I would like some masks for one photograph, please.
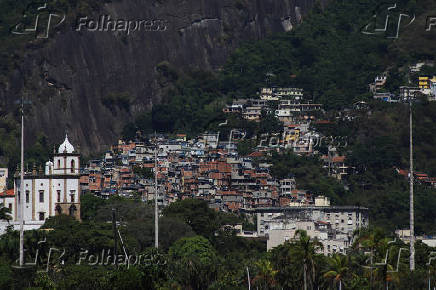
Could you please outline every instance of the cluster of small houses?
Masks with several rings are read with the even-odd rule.
[[[177,200],[188,198],[202,199],[208,202],[210,207],[218,210],[232,212],[244,212],[258,222],[258,232],[239,231],[240,236],[267,238],[269,248],[288,239],[299,229],[307,230],[312,236],[320,238],[326,245],[326,253],[345,252],[351,241],[353,231],[368,223],[367,209],[356,207],[331,207],[329,199],[298,188],[292,173],[286,178],[278,180],[272,177],[270,171],[271,165],[266,157],[273,151],[289,149],[300,155],[318,154],[315,147],[320,135],[310,129],[311,122],[317,122],[316,114],[321,110],[321,105],[303,101],[303,90],[295,88],[262,88],[259,99],[238,100],[224,109],[228,114],[239,113],[248,120],[259,121],[263,112],[272,113],[284,124],[283,132],[262,137],[255,151],[247,156],[239,156],[236,146],[243,133],[232,130],[229,140],[221,141],[220,134],[207,132],[189,140],[184,134],[172,136],[158,135],[127,142],[121,140],[103,155],[103,159],[91,160],[83,167],[79,167],[81,154],[69,141],[67,136],[53,157],[42,167],[26,170],[24,177],[25,187],[25,229],[39,228],[50,215],[69,214],[80,220],[80,199],[83,194],[89,192],[104,198],[116,195],[142,198],[143,202],[153,201],[156,197],[161,208]],[[14,227],[18,227],[20,218],[19,208],[21,200],[19,172],[14,173],[14,189],[0,191],[0,203],[11,209]],[[347,174],[348,167],[344,165],[345,157],[339,155],[334,147],[330,146],[328,155],[322,157],[332,176],[340,179]],[[298,214],[290,218],[288,209],[296,209]],[[0,233],[5,230],[7,223],[0,221]],[[270,112],[271,102],[277,103],[277,110]],[[329,215],[343,217],[329,221]],[[348,215],[353,216],[353,223],[348,219]]]
[[[238,156],[236,149],[228,150],[228,142],[219,142],[219,134],[205,133],[197,138],[186,141],[186,135],[180,135],[173,139],[162,136],[158,136],[150,142],[125,142],[121,140],[100,160],[91,160],[83,170],[80,179],[81,188],[83,192],[89,191],[99,196],[106,198],[115,193],[127,196],[132,196],[137,193],[145,200],[154,200],[155,186],[154,168],[157,164],[158,198],[159,204],[164,206],[179,199],[190,198],[200,198],[208,201],[214,208],[225,211],[233,211],[261,207],[289,206],[291,204],[309,204],[313,202],[313,196],[306,191],[297,189],[294,177],[278,180],[274,179],[270,173],[271,164],[267,163],[265,159],[267,152],[261,151],[256,151],[245,157]],[[141,176],[134,173],[143,169],[148,170],[154,174],[147,176]]]
[[[428,187],[435,188],[436,188],[436,177],[430,177],[427,173],[421,172],[414,172],[414,182]],[[409,179],[410,175],[410,174],[409,170],[405,169],[403,169],[395,168],[396,172],[400,175],[404,177],[405,179]]]
[[[192,198],[206,200],[210,207],[221,211],[245,213],[257,222],[257,232],[243,231],[241,227],[235,228],[240,236],[254,238],[265,238],[269,249],[293,237],[297,229],[305,229],[312,237],[318,237],[325,245],[324,253],[345,252],[352,242],[353,231],[368,224],[368,212],[366,208],[349,206],[345,207],[331,206],[328,198],[312,194],[305,190],[298,189],[294,176],[278,180],[272,177],[270,173],[271,164],[267,162],[268,151],[256,151],[245,157],[239,156],[236,149],[229,145],[228,141],[219,142],[219,134],[206,133],[188,141],[185,135],[179,135],[172,138],[161,136],[152,137],[146,142],[125,142],[120,140],[101,160],[91,160],[83,171],[80,179],[81,189],[105,198],[115,193],[126,196],[134,196],[137,192],[145,202],[155,200],[155,178],[157,179],[157,197],[159,206],[165,206],[179,199]],[[149,168],[152,173],[156,164],[157,174],[142,178],[134,174],[135,168]],[[339,158],[332,155],[331,159]]]
[[[223,108],[224,113],[240,113],[244,119],[254,121],[260,121],[263,112],[268,113],[272,113],[281,121],[285,124],[292,124],[299,121],[306,120],[314,118],[313,114],[317,111],[321,111],[322,105],[304,101],[303,92],[302,88],[262,88],[260,92],[260,98],[252,99],[235,99],[231,105],[226,105],[224,109]],[[273,111],[271,104],[276,105],[278,109]]]
[[[414,99],[425,99],[429,101],[436,101],[436,76],[426,76],[422,75],[417,77],[418,82],[418,86],[400,86],[398,96],[392,93],[385,90],[385,86],[388,79],[388,73],[383,73],[385,74],[380,75],[375,78],[373,83],[369,84],[369,88],[371,93],[373,94],[373,98],[379,100],[391,103],[409,102],[409,100]],[[409,68],[411,74],[419,74],[422,67],[427,63],[420,63]]]
[[[51,160],[42,168],[26,171],[24,176],[26,205],[24,215],[26,229],[39,228],[48,217],[64,213],[80,219],[80,199],[83,194],[91,193],[102,198],[108,198],[113,195],[141,198],[145,202],[150,202],[157,198],[160,209],[177,200],[189,198],[206,200],[210,207],[216,210],[246,214],[257,223],[257,232],[244,231],[240,225],[234,228],[240,236],[267,239],[268,249],[294,238],[296,231],[302,229],[307,231],[311,237],[317,237],[324,245],[324,253],[345,252],[352,242],[353,233],[360,228],[368,225],[368,209],[354,206],[331,206],[328,198],[297,188],[297,182],[291,173],[285,179],[277,179],[272,176],[268,157],[272,151],[291,150],[300,155],[320,154],[316,149],[321,136],[310,128],[311,123],[328,122],[318,119],[321,105],[304,101],[303,90],[296,88],[262,88],[257,99],[236,100],[224,108],[224,113],[239,114],[247,120],[260,121],[264,112],[275,115],[283,124],[283,132],[263,135],[254,151],[247,156],[239,156],[236,144],[245,136],[241,130],[233,130],[225,141],[220,140],[220,133],[207,132],[189,140],[185,134],[171,135],[154,135],[127,142],[120,140],[107,151],[101,159],[90,160],[84,167],[80,167],[80,153],[69,141],[67,136]],[[14,188],[6,191],[7,170],[0,170],[0,200],[0,204],[11,209],[14,227],[18,228],[20,217],[19,207],[21,201],[19,172],[14,173]],[[351,170],[345,163],[345,156],[340,155],[335,146],[329,146],[327,155],[320,156],[329,174],[341,181]],[[5,230],[7,223],[0,221],[0,234]]]

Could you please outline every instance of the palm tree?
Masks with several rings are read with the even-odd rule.
[[[369,259],[369,272],[370,276],[369,280],[371,289],[373,287],[374,277],[375,262],[374,258],[379,260],[385,257],[381,257],[387,252],[389,246],[388,242],[389,240],[381,229],[377,228],[373,229],[366,229],[360,232],[353,246],[355,248],[360,248],[368,249],[370,254]]]
[[[332,279],[334,284],[339,283],[339,290],[342,290],[342,286],[343,280],[345,276],[348,273],[349,269],[349,265],[348,267],[349,262],[347,256],[344,256],[339,254],[335,254],[328,262],[330,267],[330,270],[325,273],[324,274],[324,278],[328,279]]]
[[[10,209],[5,207],[4,206],[0,204],[0,220],[6,220],[9,224],[9,220],[13,219],[12,218],[10,214]]]
[[[261,289],[274,289],[275,283],[276,285],[275,277],[278,272],[277,270],[274,270],[272,265],[270,261],[266,259],[262,259],[256,262],[255,263],[255,267],[256,266],[258,270],[258,274],[253,278],[253,284],[257,285],[256,284],[261,286]]]
[[[308,290],[308,281],[312,286],[316,273],[316,265],[315,258],[323,248],[322,243],[316,238],[312,240],[307,234],[307,232],[303,230],[296,230],[295,237],[299,239],[295,244],[298,250],[298,254],[303,263],[303,268],[304,290]]]
[[[374,272],[375,276],[381,282],[379,283],[384,283],[384,287],[385,289],[389,289],[389,284],[394,282],[398,283],[399,282],[399,278],[398,273],[394,271],[394,267],[390,264],[387,263],[387,264],[382,267],[376,268]]]

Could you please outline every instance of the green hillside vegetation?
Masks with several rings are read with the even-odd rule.
[[[399,11],[406,11],[411,14],[415,12],[419,21],[408,27],[402,27],[399,39],[389,39],[382,35],[365,35],[361,31],[373,18],[374,11],[379,5],[378,1],[366,0],[358,3],[343,1],[332,1],[323,11],[317,4],[301,25],[291,32],[273,35],[262,41],[247,43],[236,50],[229,58],[222,71],[215,74],[208,72],[197,71],[183,74],[166,62],[157,68],[165,82],[170,84],[167,97],[161,105],[155,106],[151,112],[137,116],[136,122],[127,125],[124,131],[125,138],[132,138],[134,130],[172,132],[184,131],[193,134],[209,129],[217,129],[217,125],[226,119],[220,108],[234,98],[242,98],[255,97],[260,88],[266,86],[294,86],[303,88],[310,100],[322,103],[327,110],[349,107],[357,100],[370,100],[368,85],[379,74],[388,69],[390,75],[386,88],[394,92],[398,92],[398,86],[407,84],[407,65],[422,60],[433,60],[435,56],[430,44],[429,33],[415,33],[415,29],[426,28],[422,21],[432,10],[435,5],[432,1],[424,1],[419,5],[414,1],[397,1]],[[179,116],[175,121],[169,116]],[[390,16],[393,18],[398,17],[398,13]]]

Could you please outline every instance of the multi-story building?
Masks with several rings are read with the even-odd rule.
[[[324,246],[324,253],[327,254],[335,252],[344,252],[352,243],[352,239],[354,231],[362,227],[368,226],[368,209],[366,208],[351,206],[330,206],[329,200],[321,196],[315,198],[315,203],[311,205],[286,207],[266,208],[258,208],[246,211],[256,215],[257,223],[257,235],[260,237],[268,237],[267,245],[269,249],[295,237],[295,233],[298,229],[307,231],[308,235],[314,238],[318,238]]]
[[[296,183],[295,178],[288,178],[280,180],[280,195],[292,195],[292,191],[296,189]]]
[[[262,88],[260,93],[260,97],[262,100],[273,101],[277,101],[283,98],[290,98],[295,100],[299,100],[302,99],[303,95],[303,89],[297,88]]]
[[[248,120],[255,121],[259,121],[261,116],[262,111],[262,107],[256,107],[252,106],[254,107],[247,107],[243,113],[243,118]]]

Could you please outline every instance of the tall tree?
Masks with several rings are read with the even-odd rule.
[[[169,250],[170,264],[172,276],[185,289],[191,289],[195,290],[206,289],[215,281],[217,268],[217,256],[214,248],[206,238],[198,236],[179,239]]]
[[[256,286],[260,286],[261,289],[275,289],[276,281],[275,282],[275,277],[278,271],[273,269],[273,267],[270,261],[266,259],[262,259],[254,263],[257,269],[257,274],[253,279],[253,284]]]
[[[322,243],[316,238],[312,240],[305,230],[297,230],[294,236],[298,239],[295,243],[297,250],[297,258],[299,258],[303,265],[304,290],[310,289],[307,287],[313,288],[316,275],[316,258],[319,254],[323,247]]]
[[[339,283],[339,290],[343,289],[342,288],[343,281],[344,277],[348,274],[349,269],[348,262],[348,257],[343,255],[337,254],[333,255],[328,261],[329,265],[329,270],[323,275],[325,279],[332,280],[334,285],[335,284]]]
[[[12,218],[11,214],[10,213],[10,209],[5,207],[4,206],[0,204],[0,220],[6,220],[9,224],[9,220],[13,219]]]

